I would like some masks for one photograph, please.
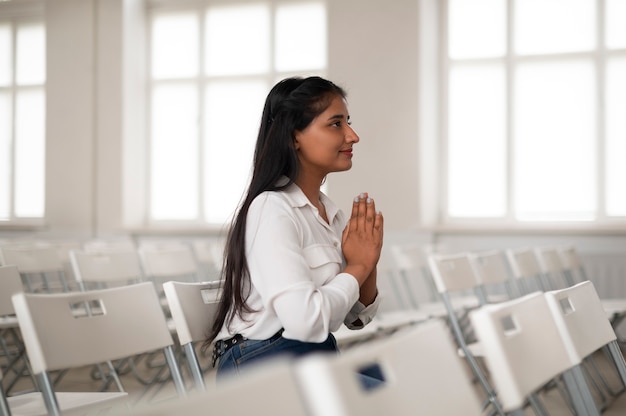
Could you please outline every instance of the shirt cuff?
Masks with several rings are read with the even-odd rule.
[[[366,306],[359,301],[356,302],[346,316],[344,323],[348,328],[353,330],[360,329],[370,323],[377,312],[380,302],[380,298],[377,292],[375,300],[370,305]]]

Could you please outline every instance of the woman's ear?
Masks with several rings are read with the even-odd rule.
[[[299,150],[300,146],[298,134],[295,134],[294,137],[294,148],[297,150]]]

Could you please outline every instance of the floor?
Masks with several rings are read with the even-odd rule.
[[[143,356],[135,361],[135,371],[131,371],[127,365],[120,378],[124,388],[129,392],[131,403],[142,408],[148,406],[158,406],[161,401],[167,401],[176,400],[176,393],[172,381],[161,382],[148,387],[144,380],[155,376],[164,362],[162,357],[155,357]],[[57,391],[96,391],[101,388],[102,382],[96,375],[94,367],[90,366],[70,371],[63,375],[56,385]],[[541,402],[550,416],[571,416],[572,414],[562,396],[556,388],[551,388],[539,394]],[[626,415],[626,393],[615,397],[606,396],[607,408],[601,413],[605,416]],[[594,360],[601,372],[607,376],[607,382],[612,386],[617,386],[618,380],[615,373],[602,353],[595,353]],[[205,380],[208,387],[214,384],[214,372],[210,365],[210,356],[199,351],[203,366],[205,370]],[[22,377],[10,392],[14,394],[31,390],[33,385],[29,377]],[[183,379],[192,380],[187,370],[183,367]],[[525,415],[536,415],[530,407],[525,410]],[[594,391],[597,399],[601,397]]]

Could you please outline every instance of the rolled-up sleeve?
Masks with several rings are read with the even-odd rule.
[[[359,292],[358,281],[349,274],[340,272],[342,263],[342,256],[332,244],[319,243],[311,245],[304,244],[304,233],[309,232],[296,217],[298,213],[283,200],[270,195],[263,195],[255,200],[249,210],[246,240],[248,265],[252,284],[261,297],[263,305],[267,312],[275,314],[284,328],[283,337],[309,342],[323,342],[330,332],[338,329],[358,300]]]
[[[357,301],[346,316],[344,322],[347,327],[354,330],[363,328],[365,326],[370,323],[376,314],[380,303],[379,296],[377,295],[373,303],[367,306],[363,305],[361,302]]]

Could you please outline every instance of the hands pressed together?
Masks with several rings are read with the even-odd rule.
[[[384,221],[382,213],[376,211],[375,202],[367,193],[363,193],[354,199],[353,203],[351,216],[345,229],[342,236],[342,249],[347,265],[344,271],[353,275],[361,286],[366,281],[375,268],[381,254],[383,239],[383,225]]]

